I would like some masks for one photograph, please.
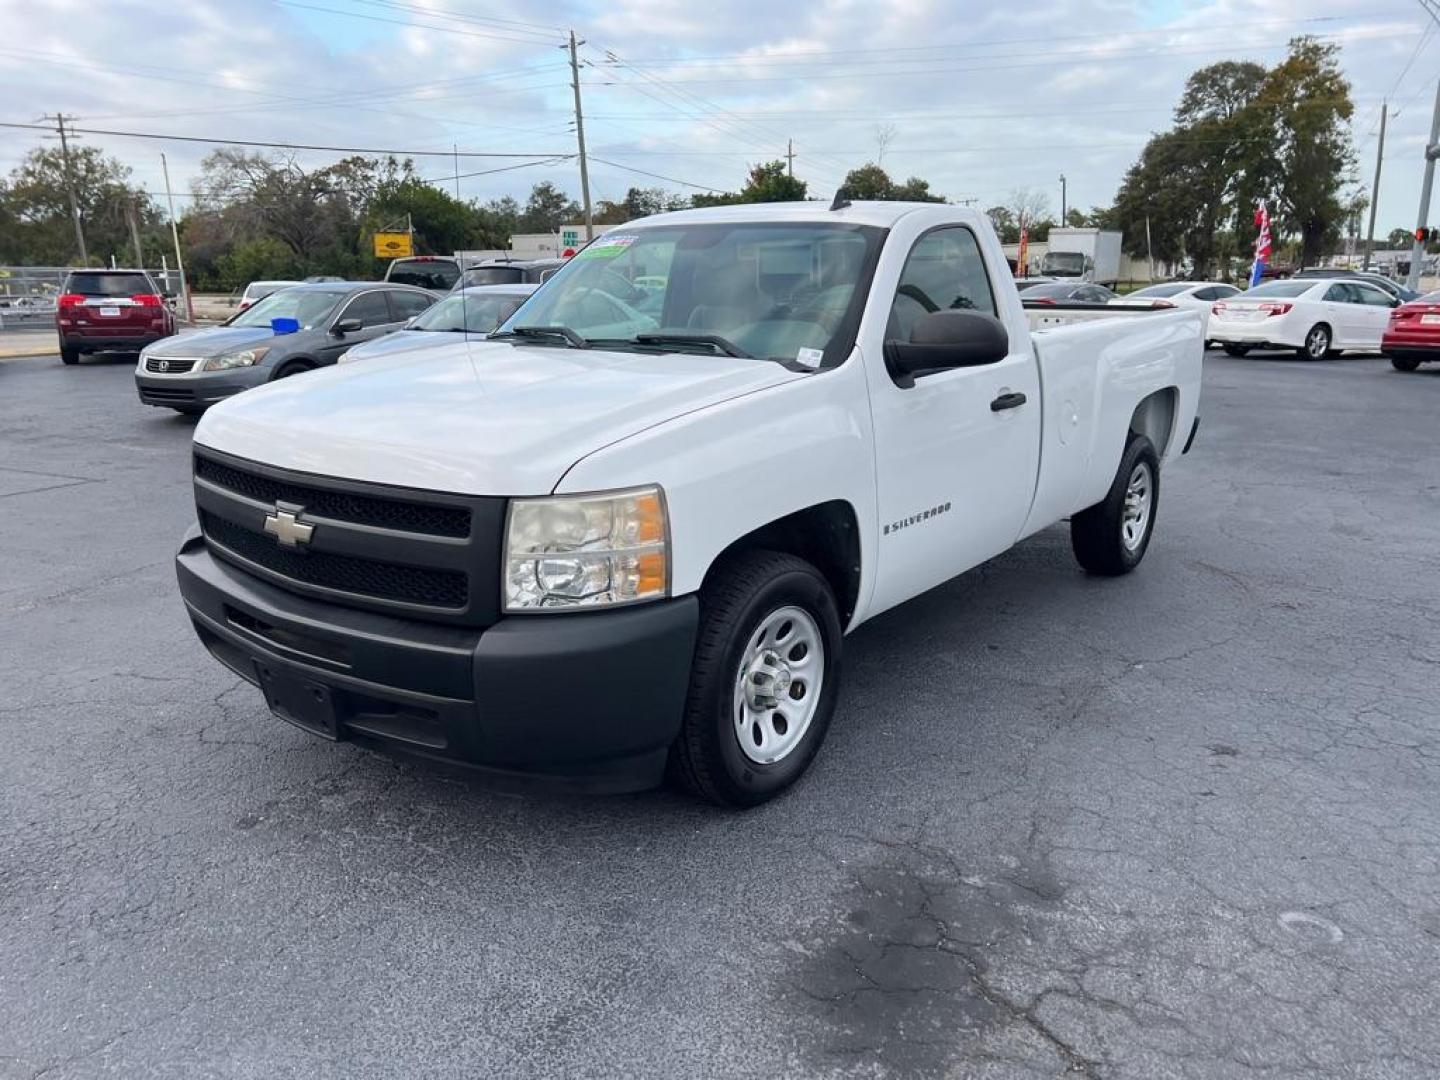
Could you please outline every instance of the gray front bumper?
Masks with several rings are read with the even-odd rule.
[[[226,371],[171,376],[153,375],[140,370],[135,373],[135,381],[140,400],[147,405],[186,409],[205,408],[245,390],[266,383],[271,375],[269,367],[252,367]]]

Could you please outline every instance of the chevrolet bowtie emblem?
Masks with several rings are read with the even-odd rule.
[[[275,536],[281,547],[292,548],[308,544],[314,532],[314,526],[299,521],[295,513],[278,508],[264,519],[263,530],[267,533]]]

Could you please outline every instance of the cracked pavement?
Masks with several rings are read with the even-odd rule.
[[[1373,357],[1316,363],[1210,354],[1196,451],[1165,475],[1156,538],[1140,572],[1115,582],[1080,575],[1062,526],[861,629],[847,641],[846,684],[828,742],[810,774],[787,798],[748,814],[723,813],[666,791],[613,800],[513,794],[314,739],[268,716],[258,693],[207,657],[183,617],[169,560],[192,514],[186,449],[193,423],[137,403],[127,361],[16,360],[0,373],[0,1077],[827,1076],[840,1077],[1415,1078],[1440,1075],[1440,487],[1428,451],[1440,410],[1440,369],[1401,376]]]

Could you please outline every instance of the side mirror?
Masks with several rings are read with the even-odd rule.
[[[995,316],[972,310],[943,310],[927,314],[915,324],[909,342],[887,341],[884,346],[886,364],[896,384],[904,388],[913,386],[916,375],[953,368],[989,365],[1004,359],[1009,353],[1008,332]]]
[[[357,332],[363,328],[363,322],[358,318],[350,317],[341,319],[334,323],[331,329],[332,334],[339,336],[343,336],[348,333]]]
[[[1389,300],[1389,306],[1392,308],[1397,308],[1401,306],[1403,302],[1399,297],[1391,297]]]

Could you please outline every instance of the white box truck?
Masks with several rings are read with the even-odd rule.
[[[1090,228],[1051,228],[1048,235],[1047,250],[1041,264],[1041,275],[1060,278],[1078,278],[1112,287],[1120,280],[1121,245],[1122,237],[1121,232]]]

